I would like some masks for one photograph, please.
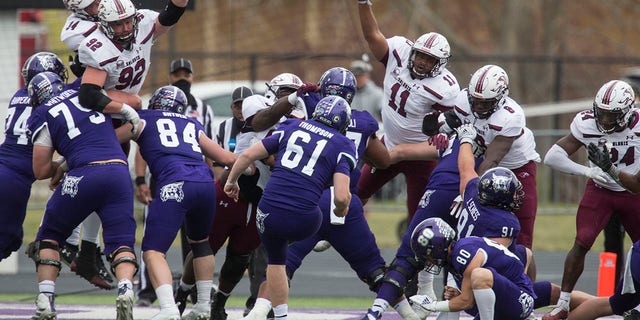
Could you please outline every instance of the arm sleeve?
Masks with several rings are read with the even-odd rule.
[[[567,153],[563,148],[556,144],[554,144],[549,150],[546,154],[544,159],[544,163],[550,167],[565,173],[576,175],[583,175],[588,168],[575,162],[570,159]]]

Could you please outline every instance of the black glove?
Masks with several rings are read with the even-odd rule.
[[[454,130],[460,126],[462,125],[462,123],[460,119],[456,115],[454,110],[449,110],[444,113],[445,119],[446,124],[448,125],[450,129]]]
[[[425,115],[423,119],[422,126],[422,133],[423,133],[428,136],[434,136],[438,134],[439,133],[438,122],[439,113],[434,111],[435,112],[430,112]]]
[[[75,56],[69,56],[69,67],[73,74],[78,78],[82,77],[83,74],[86,68],[81,62],[80,64],[78,53],[77,55],[77,52]]]
[[[587,146],[588,152],[588,159],[592,162],[605,172],[608,172],[613,166],[610,158],[610,154],[608,148],[604,144],[601,150],[597,145],[593,143],[589,143],[588,148]]]

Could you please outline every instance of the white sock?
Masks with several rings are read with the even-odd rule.
[[[253,308],[250,312],[251,315],[257,315],[261,317],[266,317],[268,313],[271,310],[272,306],[272,302],[264,298],[257,298]]]
[[[399,303],[394,306],[394,308],[403,319],[409,319],[414,318],[417,316],[416,314],[411,307],[411,306],[406,298],[403,298]]]
[[[437,299],[434,289],[434,283],[435,275],[424,270],[422,270],[418,273],[418,277],[417,294],[420,295],[427,295],[434,300],[438,300]]]
[[[123,286],[127,287],[127,288],[132,290],[133,289],[133,285],[131,281],[131,280],[124,278],[125,279],[121,279],[118,283],[118,288],[123,287]]]
[[[288,312],[288,304],[280,304],[282,305],[275,306],[273,309],[274,313],[274,317],[279,320],[287,320]]]
[[[177,309],[173,296],[173,287],[169,284],[165,284],[157,287],[155,291],[159,305],[161,309],[173,309],[173,308]]]
[[[181,290],[187,291],[191,290],[195,285],[196,284],[189,284],[185,283],[181,278],[179,286]]]
[[[479,318],[483,320],[486,319],[494,319],[496,298],[495,293],[490,287],[486,289],[474,289],[473,294],[476,301],[476,305],[479,313]]]
[[[88,241],[96,244],[99,246],[100,243],[99,238],[99,233],[101,225],[101,221],[97,213],[93,212],[81,223],[82,227],[82,240]]]
[[[379,312],[380,314],[384,313],[387,308],[389,308],[390,303],[383,299],[376,298],[373,303],[371,310],[375,312]]]
[[[42,293],[46,293],[55,294],[55,282],[51,280],[44,280],[38,283],[39,292]]]
[[[213,280],[199,280],[201,281],[196,281],[197,295],[197,302],[198,304],[203,303],[208,304],[210,303],[210,299],[211,289],[213,284]]]

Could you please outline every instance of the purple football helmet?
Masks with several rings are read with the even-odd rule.
[[[445,221],[440,218],[428,218],[417,225],[413,231],[411,237],[411,247],[418,261],[425,264],[425,271],[434,274],[439,274],[441,269],[447,264],[449,249],[449,245],[455,240],[455,232],[452,227],[448,225]]]
[[[521,182],[517,178],[515,174],[509,169],[502,167],[495,167],[488,170],[483,174],[479,178],[477,198],[481,205],[495,207],[513,212],[519,209],[524,198],[524,193]]]
[[[28,94],[30,98],[30,105],[35,108],[47,102],[48,100],[57,95],[64,90],[65,83],[59,75],[53,72],[46,71],[36,74],[30,82],[27,87]]]
[[[58,74],[65,84],[67,80],[67,72],[64,63],[54,53],[42,51],[44,52],[39,52],[32,55],[27,59],[23,65],[21,73],[26,87],[34,76],[42,72],[49,71]]]
[[[335,67],[326,71],[321,77],[319,82],[320,92],[323,98],[331,95],[340,96],[350,104],[351,104],[357,89],[355,76],[353,75],[351,71],[341,67]]]
[[[179,88],[171,85],[167,85],[159,88],[155,91],[150,100],[148,108],[168,111],[181,114],[185,114],[188,105],[188,101],[186,96],[184,92]]]
[[[313,114],[312,119],[335,129],[344,135],[351,121],[351,109],[349,103],[344,99],[338,96],[328,96],[323,98],[317,103]]]

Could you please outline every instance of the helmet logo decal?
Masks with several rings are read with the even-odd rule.
[[[497,190],[495,191],[507,192],[509,191],[509,187],[513,177],[501,176],[493,174],[492,177],[493,187]]]

